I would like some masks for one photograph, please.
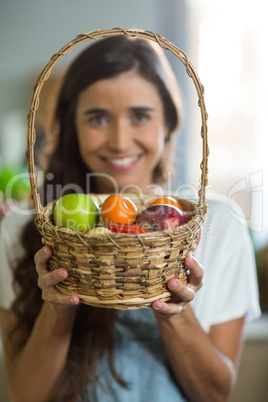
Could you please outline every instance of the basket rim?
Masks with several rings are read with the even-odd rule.
[[[95,245],[99,242],[101,243],[104,239],[108,242],[110,241],[115,247],[120,248],[124,245],[124,241],[135,240],[143,246],[147,244],[147,240],[149,243],[155,240],[160,241],[168,241],[171,239],[181,238],[188,235],[194,235],[202,226],[206,218],[207,210],[197,202],[186,200],[195,208],[195,215],[183,225],[167,230],[158,230],[153,232],[143,233],[116,233],[90,234],[90,230],[83,232],[74,231],[68,228],[56,226],[51,220],[53,206],[56,201],[52,201],[45,206],[41,212],[35,215],[35,222],[42,237],[46,238],[46,231],[51,233],[51,236],[63,242],[68,238],[69,242],[73,238],[76,244],[83,244],[88,246],[90,242]]]
[[[200,108],[201,116],[202,160],[200,164],[201,176],[199,186],[199,206],[206,206],[206,187],[208,183],[207,174],[208,176],[208,158],[209,152],[207,136],[207,123],[208,115],[206,109],[204,98],[204,88],[193,66],[185,52],[180,49],[165,38],[154,32],[145,30],[126,29],[120,28],[111,28],[113,29],[93,30],[87,33],[80,34],[74,39],[69,42],[55,54],[51,58],[42,71],[38,78],[34,87],[33,94],[28,115],[27,140],[27,149],[26,153],[28,170],[31,189],[31,196],[33,200],[34,208],[37,215],[41,213],[44,208],[41,203],[38,191],[38,184],[37,173],[34,162],[34,147],[36,140],[36,134],[34,124],[35,120],[35,116],[39,106],[39,96],[44,83],[49,77],[53,67],[63,56],[68,54],[78,45],[90,40],[96,40],[104,38],[108,36],[116,35],[120,34],[132,37],[137,36],[156,42],[162,48],[170,51],[185,65],[187,75],[193,80],[198,97],[198,105]]]
[[[89,305],[103,307],[117,309],[136,309],[149,306],[153,301],[162,299],[160,300],[164,301],[169,300],[171,296],[171,291],[167,291],[159,295],[154,296],[149,298],[141,297],[142,296],[132,298],[119,300],[120,299],[101,299],[95,296],[91,296],[83,294],[77,293],[77,295],[82,301],[84,303]],[[59,287],[60,291],[65,294],[72,294],[63,287]]]
[[[170,300],[171,294],[165,285],[167,280],[178,276],[183,282],[187,280],[187,269],[184,265],[184,260],[186,253],[192,255],[196,248],[200,229],[206,217],[206,210],[194,201],[176,197],[180,200],[188,201],[182,205],[191,214],[188,222],[173,229],[138,234],[112,233],[91,236],[90,232],[78,232],[67,228],[55,226],[53,219],[53,207],[56,201],[52,201],[46,205],[40,213],[36,214],[35,223],[44,244],[52,247],[54,251],[49,267],[52,270],[58,268],[59,264],[71,273],[69,282],[57,284],[57,289],[66,294],[76,294],[80,299],[82,303],[97,307],[111,308],[120,310],[127,309],[135,309],[150,306],[153,301],[159,299]],[[151,200],[144,197],[137,206],[139,210]],[[101,194],[100,203],[107,194]],[[147,192],[148,197],[153,195]],[[134,193],[134,198],[138,195]]]

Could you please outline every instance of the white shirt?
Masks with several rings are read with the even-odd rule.
[[[209,207],[207,217],[203,227],[203,232],[201,240],[195,252],[195,258],[203,265],[204,269],[203,287],[197,293],[192,303],[192,306],[199,321],[204,330],[208,331],[210,326],[214,324],[218,324],[244,316],[247,321],[257,318],[260,314],[259,299],[257,279],[254,250],[248,229],[244,224],[245,220],[241,208],[236,204],[232,203],[232,210],[230,210],[228,204],[223,197],[215,197],[207,202]]]
[[[197,293],[191,304],[198,320],[205,331],[208,331],[211,325],[221,323],[245,316],[247,321],[259,316],[260,312],[254,252],[248,230],[243,224],[243,215],[241,209],[236,205],[232,205],[233,209],[229,212],[228,205],[223,197],[216,197],[208,200],[208,214],[203,229],[202,237],[196,251],[195,256],[205,269],[203,286]],[[24,209],[22,215],[19,209],[2,220],[0,224],[0,307],[9,309],[15,297],[12,285],[13,275],[12,270],[19,258],[23,257],[23,249],[19,241],[24,225],[28,222],[32,215]]]

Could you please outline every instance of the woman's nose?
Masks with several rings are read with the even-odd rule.
[[[123,152],[127,149],[130,143],[131,139],[130,132],[126,125],[124,122],[118,121],[113,124],[109,131],[109,135],[108,142],[110,148],[118,152],[118,151]]]

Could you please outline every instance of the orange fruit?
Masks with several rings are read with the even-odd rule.
[[[131,224],[135,221],[138,211],[136,206],[129,198],[122,195],[116,194],[112,194],[105,199],[101,207],[100,213],[103,220],[106,224],[113,223],[126,223]]]
[[[174,197],[170,196],[164,196],[157,199],[151,203],[150,202],[149,206],[156,205],[165,204],[174,206],[181,210],[183,213],[183,209],[181,205]]]

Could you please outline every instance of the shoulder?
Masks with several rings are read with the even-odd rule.
[[[240,218],[244,217],[243,211],[239,204],[232,200],[228,197],[223,195],[213,194],[214,195],[210,195],[207,197],[208,211],[208,217],[214,219],[216,219],[223,215],[226,216],[235,217],[235,220],[241,220]]]
[[[33,212],[30,208],[29,203],[23,203],[17,205],[13,207],[12,212],[8,214],[5,218],[3,218],[0,224],[0,229],[1,243],[7,243],[12,244],[17,243],[18,239],[22,232],[24,227],[29,221],[33,219]]]
[[[233,233],[231,237],[233,237],[238,233],[242,234],[243,233],[248,234],[248,223],[244,213],[241,207],[235,201],[230,199],[226,196],[220,195],[214,194],[216,195],[208,195],[207,200],[208,210],[206,219],[204,225],[204,232],[208,232],[213,231],[215,235],[225,233],[224,235]]]
[[[196,253],[202,259],[208,262],[208,254],[210,254],[210,260],[212,259],[212,255],[217,256],[217,261],[221,260],[226,260],[227,256],[232,260],[234,259],[234,255],[247,256],[251,258],[253,254],[253,245],[251,239],[247,221],[241,207],[235,201],[230,201],[227,197],[219,195],[209,195],[207,198],[208,210],[206,219],[203,225],[202,237]],[[220,265],[218,261],[216,265]]]
[[[28,205],[24,204],[21,204],[13,207],[11,213],[1,220],[0,225],[0,257],[1,255],[0,264],[0,307],[9,310],[15,298],[15,293],[13,285],[13,270],[18,262],[24,255],[25,251],[21,241],[23,230],[27,223],[33,218],[33,214]]]

